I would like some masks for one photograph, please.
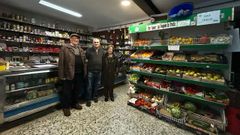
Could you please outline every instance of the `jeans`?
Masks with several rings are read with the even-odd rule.
[[[87,100],[91,100],[96,99],[98,98],[97,91],[100,86],[101,80],[101,72],[99,71],[90,71],[92,72],[88,72],[88,82],[87,91],[86,96],[87,94]]]
[[[79,99],[79,96],[82,91],[83,91],[82,88],[83,74],[78,74],[78,73],[74,75],[74,79],[72,80],[64,80],[63,83],[63,87],[61,95],[61,101],[62,107],[66,109],[69,108],[74,105],[78,103]]]

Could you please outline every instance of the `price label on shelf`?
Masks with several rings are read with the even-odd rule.
[[[180,49],[180,45],[169,45],[168,48],[169,51],[179,51]]]
[[[197,23],[198,27],[200,25],[204,25],[213,24],[220,23],[220,10],[215,10],[217,11],[213,11],[204,13],[197,14]]]
[[[129,100],[129,102],[135,104],[135,102],[138,100],[135,98],[133,98]]]

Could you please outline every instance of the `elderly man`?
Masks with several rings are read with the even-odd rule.
[[[88,85],[86,94],[87,102],[86,104],[89,108],[91,105],[91,100],[94,100],[94,102],[98,102],[98,99],[97,90],[99,87],[101,79],[102,63],[102,58],[104,54],[104,51],[100,44],[100,39],[96,38],[94,38],[93,41],[93,45],[92,47],[87,49],[86,54],[87,61],[88,75]]]
[[[69,116],[71,115],[70,108],[72,107],[76,109],[81,110],[82,108],[78,101],[79,96],[82,82],[86,73],[85,54],[83,49],[79,46],[79,42],[80,38],[79,35],[75,34],[71,34],[70,37],[70,43],[66,45],[62,46],[61,51],[59,57],[59,77],[62,81],[63,83],[63,87],[61,99],[61,103],[63,108],[63,112],[65,116]]]

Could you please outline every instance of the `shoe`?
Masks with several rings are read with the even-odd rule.
[[[91,106],[91,101],[87,101],[86,106],[89,107]]]
[[[81,110],[82,108],[82,106],[78,103],[74,105],[73,108],[78,109],[76,110]]]
[[[98,101],[97,97],[95,100],[94,98],[94,102],[97,103]]]
[[[108,100],[108,98],[105,98],[105,102],[109,101]]]
[[[110,100],[114,102],[114,98],[113,97],[109,98],[112,99]]]
[[[64,116],[68,116],[67,117],[71,115],[70,109],[63,109]]]

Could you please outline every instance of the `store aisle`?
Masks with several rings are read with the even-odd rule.
[[[126,95],[128,87],[128,85],[123,85],[115,88],[116,98],[115,102],[105,102],[103,96],[97,104],[93,103],[93,105],[89,108],[84,105],[83,111],[72,110],[72,115],[69,117],[64,117],[62,111],[56,111],[40,118],[1,133],[1,135],[190,135],[191,133],[175,127],[154,117],[144,113],[134,108],[127,105],[128,96]]]

